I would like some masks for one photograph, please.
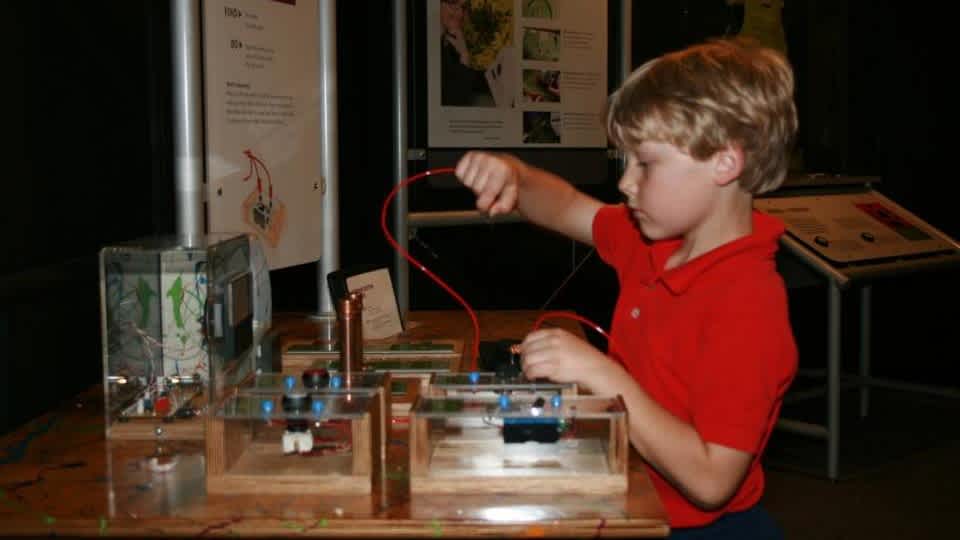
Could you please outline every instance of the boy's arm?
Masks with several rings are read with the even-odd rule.
[[[628,410],[630,440],[641,456],[693,502],[704,509],[719,508],[733,496],[748,470],[752,457],[750,453],[711,443],[705,442],[693,426],[677,418],[653,400],[623,367],[584,341],[560,329],[550,328],[537,330],[529,334],[522,343],[524,375],[529,379],[546,378],[559,382],[576,382],[588,392],[598,395],[621,395]]]
[[[552,354],[538,355],[532,343],[528,348],[534,353],[532,360],[553,363],[553,373],[576,380],[593,393],[622,395],[628,410],[631,442],[645,459],[694,503],[707,509],[720,507],[734,495],[769,434],[771,416],[778,412],[783,396],[796,373],[797,353],[790,326],[785,287],[779,276],[771,270],[747,273],[726,282],[721,294],[716,297],[706,324],[698,332],[699,359],[684,378],[689,396],[690,419],[678,417],[662,406],[617,363],[595,359],[584,365],[589,355],[568,343],[557,344]],[[538,373],[529,373],[525,364],[527,377],[537,377]]]
[[[565,235],[589,245],[593,245],[592,230],[593,220],[597,211],[603,206],[601,202],[580,192],[569,183],[556,175],[528,164],[511,155],[480,152],[468,152],[456,166],[456,176],[477,195],[477,208],[492,216],[517,210],[525,218],[538,225]]]
[[[658,404],[619,366],[611,364],[613,368],[624,372],[613,376],[600,373],[597,382],[590,384],[607,392],[621,395],[629,412],[629,429],[631,442],[645,460],[695,504],[706,510],[722,507],[735,493],[749,468],[753,456],[747,452],[704,441],[693,426],[680,420]]]

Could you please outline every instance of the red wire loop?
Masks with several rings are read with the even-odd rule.
[[[413,257],[403,248],[399,245],[390,233],[386,223],[387,211],[392,200],[401,189],[414,182],[429,176],[441,174],[453,174],[455,169],[447,167],[427,170],[407,178],[395,186],[385,200],[381,212],[381,228],[389,244],[408,261],[438,284],[464,307],[472,321],[474,332],[471,355],[471,369],[476,372],[479,355],[479,344],[480,336],[478,319],[474,311],[464,299],[445,282]]]
[[[403,248],[399,245],[389,231],[386,221],[388,208],[398,192],[412,183],[432,175],[447,174],[454,174],[455,168],[442,168],[430,169],[407,178],[395,186],[384,201],[381,212],[381,229],[388,243],[407,260],[439,285],[464,307],[471,319],[474,331],[474,336],[471,353],[471,369],[476,372],[479,355],[479,347],[480,335],[478,319],[474,311],[466,301],[444,281],[413,257]],[[585,324],[606,338],[611,352],[621,352],[618,346],[600,326],[586,318],[572,313],[559,311],[549,311],[542,314],[537,318],[533,326],[533,330],[537,330],[545,320],[553,318],[569,318]]]
[[[601,335],[607,340],[611,355],[622,364],[622,351],[617,344],[606,331],[605,331],[597,324],[584,317],[573,313],[561,311],[551,311],[542,313],[535,321],[533,327],[534,331],[538,329],[546,320],[554,318],[565,318],[572,319],[587,325]]]

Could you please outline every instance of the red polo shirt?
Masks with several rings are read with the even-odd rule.
[[[775,266],[774,257],[784,226],[778,219],[754,211],[752,234],[721,246],[678,267],[665,271],[665,262],[680,245],[679,239],[653,242],[645,239],[624,205],[603,207],[593,222],[593,236],[599,255],[616,270],[621,288],[613,318],[610,338],[621,351],[627,370],[650,397],[679,419],[692,425],[705,441],[748,452],[754,456],[744,481],[725,508],[709,512],[698,509],[651,467],[646,466],[674,528],[706,525],[726,513],[749,509],[760,500],[765,483],[760,458],[776,421],[785,392],[797,370],[797,352],[789,321],[786,288]]]

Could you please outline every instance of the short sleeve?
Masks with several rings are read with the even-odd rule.
[[[690,394],[694,425],[704,440],[754,454],[760,452],[776,419],[783,397],[796,372],[797,366],[797,352],[789,320],[785,287],[776,273],[766,277],[742,276],[719,294],[715,306],[710,309],[701,340],[702,350],[694,371]]]
[[[615,269],[620,269],[625,267],[638,250],[646,246],[640,232],[634,224],[625,205],[608,205],[601,208],[595,215],[592,228],[593,239],[599,257]]]

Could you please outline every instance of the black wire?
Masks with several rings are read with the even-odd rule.
[[[564,280],[543,304],[539,309],[539,311],[545,310],[550,303],[551,303],[570,280],[593,254],[595,252],[595,248],[591,248],[588,252]]]

